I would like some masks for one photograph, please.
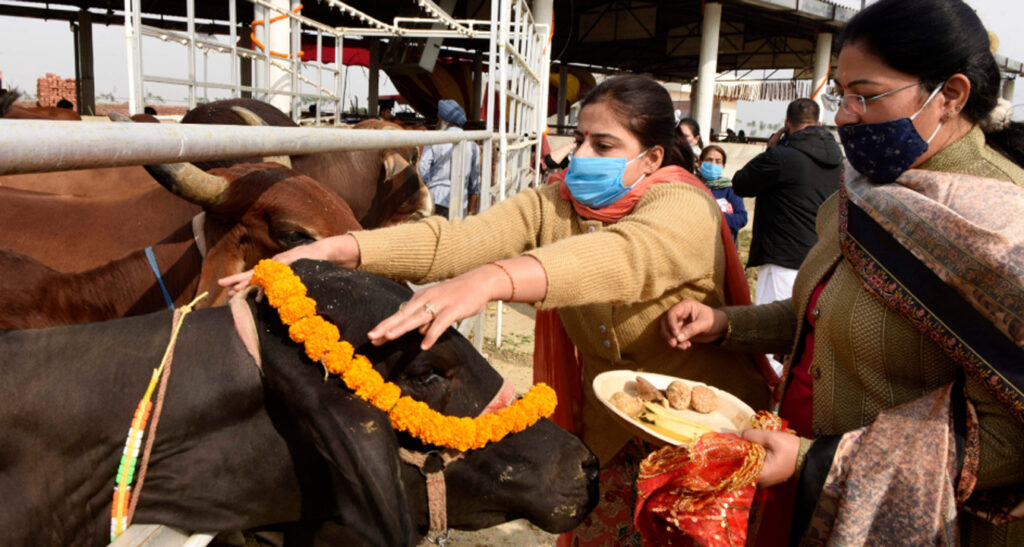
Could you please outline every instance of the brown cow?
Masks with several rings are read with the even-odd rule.
[[[22,107],[13,103],[20,97],[20,92],[9,90],[0,90],[0,118],[9,119],[65,120],[80,121],[81,117],[75,111],[63,108],[53,107]]]
[[[192,215],[204,211],[205,220],[196,240],[190,223],[183,226],[163,241],[138,243],[125,257],[87,273],[62,275],[41,264],[34,264],[13,253],[0,254],[0,309],[13,311],[0,320],[0,328],[31,328],[84,321],[94,321],[156,311],[165,305],[159,284],[142,250],[150,244],[169,294],[177,306],[186,303],[203,290],[211,293],[201,306],[219,305],[227,300],[226,290],[216,284],[218,278],[251,268],[257,261],[297,245],[360,228],[346,202],[317,183],[273,162],[216,168],[208,174],[189,164],[172,164],[147,167],[158,181],[184,200],[167,193],[170,206],[189,205]],[[22,193],[0,200],[4,207],[13,205],[10,213],[50,200],[54,224],[82,212],[72,205],[74,197]],[[99,235],[93,231],[87,237],[65,242],[66,251],[87,251]],[[128,226],[108,236],[132,241],[133,230]],[[86,207],[84,218],[96,213],[94,207]],[[33,255],[22,248],[14,247],[19,253]]]
[[[343,197],[364,227],[387,226],[430,215],[433,211],[433,204],[429,193],[417,172],[418,151],[414,146],[409,148],[343,151],[330,153],[292,156],[293,169],[320,182]],[[252,99],[241,98],[217,101],[198,106],[183,117],[181,123],[217,124],[240,125],[250,123],[235,112],[234,107],[241,107],[252,112],[270,126],[297,127],[291,118],[270,104]],[[374,118],[355,124],[354,129],[402,129],[399,125]],[[207,162],[195,164],[203,169],[225,165],[233,162]],[[375,180],[376,184],[350,185],[352,179],[364,181]]]

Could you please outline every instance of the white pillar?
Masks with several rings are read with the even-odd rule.
[[[535,24],[553,24],[553,0],[533,0],[531,8]]]
[[[704,7],[704,14],[702,28],[697,87],[692,106],[692,115],[697,121],[701,129],[701,135],[704,142],[709,142],[714,96],[714,86],[717,69],[717,57],[722,7],[721,3],[707,3]]]
[[[1015,83],[1015,78],[1007,78],[1003,83],[1002,95],[1005,100],[1012,102],[1014,101]]]
[[[266,48],[270,51],[286,54],[292,54],[291,48],[290,23],[287,17],[270,24],[270,20],[278,17],[283,14],[275,10],[265,10],[266,20],[265,24],[269,25],[269,38]],[[269,71],[270,77],[270,86],[273,91],[291,91],[291,76],[288,71],[282,69],[272,64]],[[274,94],[269,97],[268,102],[284,112],[290,114],[292,98],[288,95],[280,95]],[[270,0],[269,3],[285,12],[291,9],[291,0]],[[272,56],[280,65],[288,66],[291,61],[280,57]],[[258,38],[261,34],[257,32]]]
[[[825,111],[822,96],[827,85],[825,81],[828,77],[831,60],[832,41],[833,37],[832,33],[819,33],[816,46],[815,57],[813,71],[812,92],[817,92],[813,99],[818,103],[820,111],[819,121],[823,121]]]

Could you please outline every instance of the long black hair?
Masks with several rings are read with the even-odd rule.
[[[987,31],[975,11],[961,0],[880,0],[860,12],[850,20],[840,37],[839,47],[856,43],[878,57],[895,70],[918,77],[930,91],[957,73],[965,75],[971,84],[970,94],[962,113],[971,123],[983,124],[996,107],[1000,96],[1000,71],[991,51]],[[1013,122],[986,132],[986,142],[1020,166],[1024,166],[1024,124]]]
[[[673,149],[673,132],[675,127],[674,108],[670,95],[666,88],[648,77],[637,75],[619,75],[604,80],[588,93],[581,103],[581,109],[590,104],[607,103],[622,123],[638,140],[644,149],[659,146],[664,150],[662,165],[683,165]]]

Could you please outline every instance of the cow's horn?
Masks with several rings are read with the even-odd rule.
[[[225,178],[209,174],[190,163],[172,163],[143,166],[156,181],[173,193],[193,203],[203,206],[211,206],[220,204],[227,198],[228,182]]]
[[[237,115],[245,121],[247,125],[254,126],[268,126],[269,124],[254,112],[242,106],[232,106],[231,110]],[[290,156],[284,155],[278,156],[268,156],[264,158],[264,162],[276,162],[281,164],[290,169],[292,166]]]

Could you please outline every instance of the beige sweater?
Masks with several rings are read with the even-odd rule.
[[[756,408],[766,408],[769,392],[751,360],[716,347],[703,346],[685,351],[672,350],[659,336],[659,317],[682,298],[693,298],[715,307],[723,304],[724,250],[720,240],[720,209],[707,193],[683,183],[662,183],[650,187],[630,214],[611,225],[578,216],[569,202],[560,198],[558,184],[525,191],[480,214],[454,223],[435,216],[414,224],[354,233],[361,250],[361,270],[420,283],[448,279],[491,261],[528,254],[540,261],[548,278],[547,295],[537,307],[558,309],[567,332],[578,347],[584,359],[584,440],[604,463],[608,461],[634,433],[618,424],[595,398],[590,387],[597,373],[617,369],[643,370],[703,381],[734,393]]]
[[[818,300],[813,359],[810,370],[813,380],[813,425],[815,435],[837,435],[870,424],[881,410],[892,408],[917,398],[934,389],[954,381],[960,368],[931,340],[918,332],[908,321],[886,307],[866,291],[848,263],[842,258],[838,236],[838,198],[834,194],[819,209],[817,225],[819,240],[801,266],[795,282],[792,299],[759,306],[725,308],[733,331],[723,345],[732,349],[793,354],[801,337],[810,295],[828,274],[832,275]],[[967,392],[978,411],[981,430],[980,466],[977,489],[1024,484],[1024,428],[980,384],[968,379]],[[921,169],[996,178],[1024,185],[1024,171],[984,144],[984,135],[976,128],[922,164]],[[1016,534],[1018,541],[1024,538],[1024,522],[996,528],[976,519],[966,519],[962,538],[965,544],[1005,544]]]

